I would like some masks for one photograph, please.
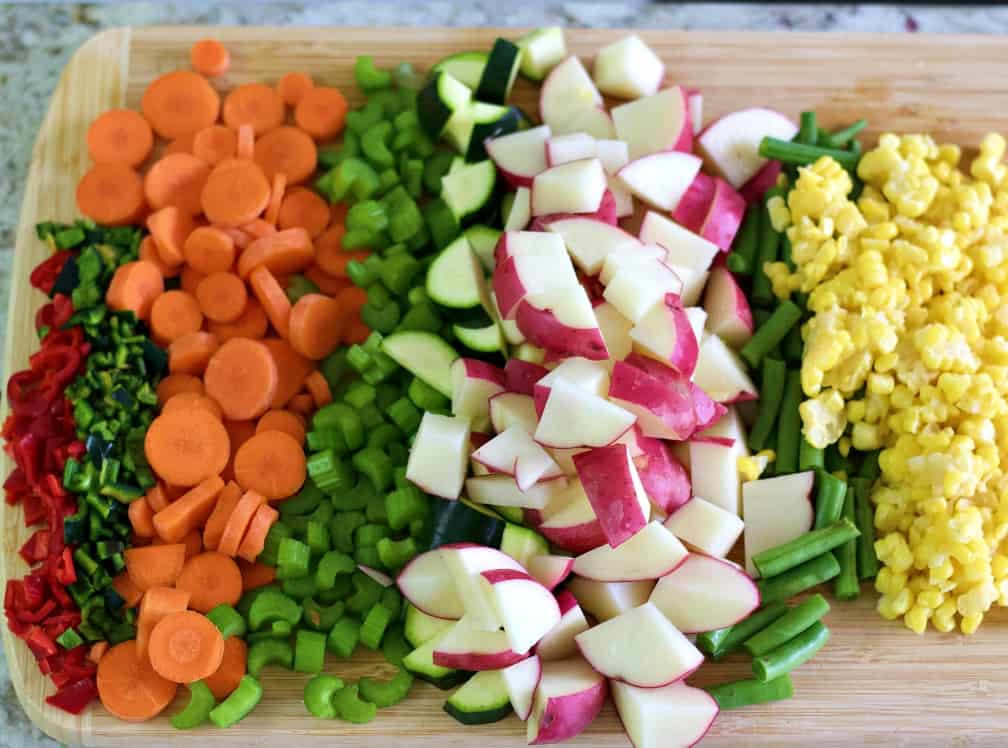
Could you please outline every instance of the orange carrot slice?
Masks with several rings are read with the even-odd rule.
[[[102,656],[97,669],[97,687],[100,700],[107,711],[122,720],[133,722],[146,721],[158,715],[174,699],[178,685],[162,677],[155,672],[146,658],[139,657],[136,640],[128,640],[112,647]]]
[[[173,587],[185,561],[185,546],[181,543],[129,548],[125,550],[126,570],[130,579],[137,588],[144,592],[153,587]]]
[[[229,460],[230,454],[230,443],[228,435],[221,421],[205,410],[180,410],[159,415],[149,426],[145,438],[145,455],[153,470],[166,482],[181,486],[194,486],[219,475]]]
[[[100,163],[94,165],[79,181],[76,191],[76,203],[80,213],[100,224],[115,226],[131,224],[137,221],[146,207],[143,182],[139,174],[129,165],[121,163]]]
[[[279,80],[277,86],[278,92],[286,105],[293,107],[296,106],[303,96],[305,92],[314,87],[314,83],[311,77],[307,73],[298,71],[294,71],[284,74]]]
[[[289,497],[300,489],[306,477],[305,456],[300,444],[289,434],[278,431],[263,431],[255,435],[241,446],[235,457],[234,468],[237,482],[244,488],[260,493],[270,500],[281,500]]]
[[[186,334],[201,330],[203,323],[203,314],[197,301],[192,295],[180,290],[170,290],[157,297],[152,305],[150,313],[150,325],[153,335],[160,345],[166,345]]]
[[[194,556],[186,562],[176,583],[176,588],[189,592],[189,608],[206,614],[219,604],[236,605],[242,594],[242,579],[240,571],[234,560],[228,556],[214,551],[207,551]]]
[[[195,42],[190,49],[190,63],[195,71],[207,77],[214,77],[224,74],[230,66],[231,58],[229,51],[219,40],[208,38]]]
[[[253,490],[248,490],[240,498],[224,528],[218,548],[219,552],[232,557],[237,554],[241,541],[256,510],[266,502],[266,498]]]
[[[283,126],[266,133],[255,142],[254,158],[269,178],[280,172],[285,174],[290,184],[298,184],[307,180],[314,174],[317,166],[317,147],[311,136],[297,127]]]
[[[189,683],[209,677],[220,667],[224,652],[224,640],[220,631],[205,615],[192,611],[184,611],[167,615],[155,625],[150,635],[148,646],[148,654],[152,668],[165,679],[177,683]]]
[[[159,537],[169,543],[181,542],[186,535],[204,524],[213,510],[218,495],[224,486],[224,482],[218,475],[203,481],[154,516],[153,523]],[[198,411],[178,411],[189,415]]]
[[[317,141],[327,141],[337,136],[344,127],[347,110],[347,101],[338,89],[330,87],[314,87],[303,93],[295,109],[295,122]]]
[[[106,303],[111,309],[119,311],[131,311],[141,320],[147,320],[154,301],[164,292],[164,280],[155,264],[147,261],[140,260],[123,264],[116,270],[106,292]]]
[[[234,129],[244,124],[251,125],[256,137],[282,125],[285,115],[284,104],[278,93],[272,88],[260,83],[247,83],[234,88],[223,101],[223,121]]]
[[[258,217],[266,208],[270,197],[270,183],[258,165],[251,161],[236,159],[231,159],[217,164],[210,173],[200,194],[200,199],[203,212],[212,223],[232,227],[238,227]]]
[[[132,167],[137,167],[147,159],[153,146],[153,133],[149,124],[138,112],[126,109],[114,109],[105,112],[97,117],[89,126],[86,137],[89,154],[96,163],[120,163]]]

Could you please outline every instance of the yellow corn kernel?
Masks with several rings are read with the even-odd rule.
[[[918,634],[923,634],[927,627],[927,624],[930,617],[930,610],[915,604],[904,616],[904,623],[906,627]]]
[[[963,634],[970,635],[976,632],[982,622],[983,616],[982,614],[973,614],[975,615],[963,616],[960,621],[960,629]]]

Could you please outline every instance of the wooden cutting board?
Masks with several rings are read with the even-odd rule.
[[[846,124],[864,115],[871,121],[867,143],[883,129],[930,132],[964,145],[975,145],[984,132],[1001,126],[1006,97],[1002,84],[1008,77],[1008,43],[997,37],[641,31],[641,36],[667,61],[670,80],[703,90],[705,119],[748,105],[770,106],[795,116],[803,109],[816,109],[826,126]],[[1008,682],[1000,659],[1008,652],[1008,616],[996,611],[973,638],[932,633],[919,638],[897,623],[885,622],[874,613],[875,593],[867,587],[859,602],[835,605],[828,617],[833,639],[814,661],[796,672],[794,700],[722,714],[704,746],[1001,745],[1008,718]],[[158,74],[187,65],[190,43],[209,34],[223,40],[233,52],[232,72],[214,83],[224,90],[245,81],[275,81],[284,71],[303,70],[357,98],[351,67],[357,54],[373,54],[380,67],[407,60],[423,68],[450,53],[466,49],[487,49],[497,34],[515,36],[516,30],[401,28],[157,28],[107,30],[86,43],[67,66],[35,145],[18,234],[4,363],[5,376],[23,367],[36,344],[32,318],[43,297],[28,287],[27,274],[46,255],[32,228],[39,219],[73,219],[75,182],[89,165],[83,139],[89,121],[109,107],[137,106],[144,86]],[[440,711],[446,694],[421,683],[407,701],[380,713],[372,724],[361,726],[310,718],[301,702],[305,676],[274,669],[264,678],[266,698],[249,718],[230,730],[173,731],[165,718],[142,724],[120,722],[96,706],[78,719],[43,704],[52,686],[40,674],[27,648],[1,625],[11,678],[28,716],[49,735],[69,744],[139,746],[215,743],[239,746],[320,744],[387,747],[500,748],[524,744],[524,727],[514,718],[488,726],[464,728]],[[26,568],[16,552],[28,536],[20,509],[0,504],[4,543],[0,564],[2,578],[22,576]],[[627,745],[613,709],[609,708],[573,745],[604,747]],[[611,30],[575,30],[566,34],[571,50],[585,57],[626,32]],[[351,678],[388,671],[380,659],[363,653],[351,663],[331,661],[329,671]],[[746,661],[707,666],[692,681],[700,685],[746,676]],[[534,112],[534,88],[522,81],[516,92],[518,104]]]

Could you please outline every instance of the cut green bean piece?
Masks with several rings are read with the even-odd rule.
[[[836,577],[840,572],[840,566],[832,553],[825,553],[815,558],[776,576],[759,580],[758,584],[763,604],[787,600],[802,592]]]
[[[838,149],[790,142],[770,137],[764,137],[759,146],[759,154],[765,158],[797,166],[806,166],[815,162],[823,156],[827,156],[838,162],[845,169],[852,172],[856,170],[858,159],[856,155],[848,151]]]
[[[211,711],[218,705],[211,689],[201,680],[188,684],[190,699],[185,708],[171,717],[171,724],[176,729],[192,729],[208,721]]]
[[[336,710],[333,704],[333,695],[345,686],[344,681],[335,676],[327,674],[317,674],[306,683],[303,694],[304,703],[309,712],[315,717],[332,719],[337,716]]]
[[[207,617],[220,631],[224,639],[235,636],[240,638],[244,636],[247,630],[246,621],[238,611],[232,606],[225,604],[220,604],[207,613]]]
[[[858,477],[851,480],[851,487],[854,493],[856,524],[861,534],[857,540],[857,559],[858,575],[861,580],[872,579],[877,576],[879,568],[878,558],[874,546],[875,541],[874,512],[869,496],[870,486],[869,480]]]
[[[832,474],[821,468],[816,470],[817,491],[815,505],[815,521],[813,529],[817,530],[833,524],[840,520],[844,506],[844,498],[847,491],[847,484]]]
[[[785,300],[780,303],[767,321],[762,325],[742,348],[739,355],[753,368],[758,368],[763,358],[770,350],[784,339],[787,334],[799,321],[802,315],[801,309],[791,301]]]
[[[858,472],[858,476],[867,480],[869,486],[877,480],[881,475],[881,470],[879,464],[879,450],[874,450],[864,454],[864,458],[862,463]]]
[[[811,145],[816,144],[818,131],[817,126],[817,120],[815,111],[803,111],[800,115],[800,126],[798,134],[795,138],[795,142]]]
[[[238,686],[229,696],[210,712],[209,719],[218,727],[223,728],[232,726],[249,714],[258,704],[262,698],[263,690],[258,680],[250,675],[246,675],[241,678]]]
[[[774,622],[788,612],[788,606],[783,602],[765,603],[762,607],[746,618],[732,626],[698,634],[696,641],[698,647],[716,660],[733,651],[745,641]]]
[[[247,661],[248,665],[248,670],[253,676],[258,677],[264,667],[273,664],[277,664],[289,669],[293,666],[294,651],[288,640],[269,639],[255,642],[249,649]]]
[[[802,471],[819,468],[824,468],[825,462],[824,450],[819,448],[813,447],[803,436],[799,444],[798,470]]]
[[[764,269],[766,263],[777,261],[779,255],[781,235],[774,229],[764,203],[759,208],[760,223],[759,228],[759,239],[754,263],[752,291],[750,295],[752,300],[756,305],[770,307],[776,300],[772,290],[772,284]],[[786,192],[785,188],[773,187],[766,194],[766,201],[775,196],[785,197]]]
[[[841,570],[835,581],[834,594],[839,600],[848,600],[857,598],[860,593],[860,585],[857,567],[857,536],[840,545],[834,552]],[[854,491],[847,491],[843,506],[843,522],[848,522],[856,529],[854,522],[856,515],[854,506],[855,500]]]
[[[760,213],[762,209],[761,204],[755,204],[748,208],[732,246],[732,250],[727,259],[729,270],[740,275],[750,276],[753,274],[760,232]]]
[[[779,475],[794,473],[798,468],[798,462],[799,442],[802,438],[799,408],[803,396],[801,387],[800,374],[799,370],[789,370],[786,377],[777,429],[775,473]]]
[[[762,374],[757,419],[749,433],[748,444],[752,451],[757,452],[765,448],[768,443],[778,416],[787,378],[787,370],[785,362],[776,358],[764,358],[762,364]]]
[[[867,127],[867,120],[862,118],[845,128],[833,132],[829,134],[829,143],[831,147],[838,148],[842,148],[855,138],[861,131]]]
[[[762,577],[769,578],[781,574],[857,538],[859,533],[854,523],[847,517],[845,508],[845,516],[839,521],[827,526],[806,533],[788,542],[753,555],[752,561]]]
[[[746,651],[753,656],[765,655],[793,638],[821,619],[831,608],[822,594],[816,593],[793,608],[770,625],[745,641],[743,645]]]
[[[358,684],[360,697],[380,708],[391,706],[403,700],[409,693],[412,688],[414,679],[411,673],[404,668],[400,667],[394,676],[389,681],[381,681],[375,678],[365,677],[361,678]]]
[[[715,700],[721,710],[727,710],[792,698],[794,692],[792,679],[786,674],[765,683],[755,679],[746,679],[721,684],[705,688]]]
[[[825,645],[829,638],[829,630],[820,622],[816,622],[788,642],[753,660],[753,672],[758,680],[765,683],[785,675],[810,659]]]

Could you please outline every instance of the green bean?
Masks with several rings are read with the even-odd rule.
[[[769,626],[745,641],[743,645],[747,652],[754,656],[762,656],[788,641],[821,619],[830,609],[829,604],[821,594],[817,593],[793,608]]]
[[[758,368],[763,358],[772,348],[783,340],[788,333],[799,321],[802,315],[801,309],[791,301],[785,300],[779,304],[770,317],[755,333],[741,349],[740,354],[753,369]]]
[[[814,447],[803,437],[800,442],[799,447],[798,469],[801,471],[824,467],[824,450]]]
[[[866,479],[858,477],[853,479],[851,483],[854,493],[856,523],[861,534],[857,540],[857,563],[859,579],[872,579],[877,575],[879,567],[878,559],[874,546],[875,539],[874,512],[869,496],[870,484]]]
[[[733,243],[732,248],[727,260],[729,270],[740,275],[751,276],[754,270],[755,257],[759,240],[761,204],[756,204],[749,207]]]
[[[785,572],[857,538],[859,534],[856,525],[845,516],[840,520],[830,525],[806,533],[788,542],[760,552],[753,556],[752,561],[763,578],[772,577]]]
[[[801,421],[798,409],[801,403],[802,391],[799,370],[788,370],[781,402],[777,433],[775,470],[778,475],[796,472],[798,467],[798,458],[799,442],[801,438]]]
[[[744,679],[712,686],[706,688],[707,692],[714,698],[721,710],[728,710],[753,705],[788,699],[793,696],[793,684],[789,675],[786,674],[765,683],[755,679]]]
[[[785,358],[788,362],[800,365],[804,351],[804,343],[801,332],[801,325],[800,322],[790,329],[781,342],[781,350]]]
[[[303,694],[303,699],[306,707],[313,716],[321,718],[333,718],[337,716],[333,701],[333,695],[345,686],[344,682],[338,677],[327,674],[317,674],[306,683]]]
[[[832,148],[791,142],[769,137],[763,137],[759,147],[759,154],[765,158],[797,166],[808,166],[824,156],[832,158],[848,171],[856,170],[858,160],[857,156],[848,151]]]
[[[825,553],[819,556],[776,576],[759,580],[758,584],[763,604],[786,600],[802,592],[837,576],[840,572],[840,567],[835,557],[830,553]]]
[[[800,129],[794,141],[799,143],[811,145],[815,145],[817,138],[817,120],[815,111],[803,111],[800,115]]]
[[[759,209],[760,221],[759,241],[753,271],[753,283],[750,297],[756,305],[770,307],[775,300],[770,280],[764,269],[766,263],[777,261],[779,255],[781,235],[774,229],[764,203]],[[785,188],[775,187],[769,190],[766,195],[767,200],[775,196],[785,196]]]
[[[847,491],[847,485],[837,477],[820,468],[816,470],[817,490],[815,508],[815,520],[814,529],[820,529],[836,523],[841,517],[844,505],[844,497]]]
[[[857,567],[857,536],[841,544],[834,552],[841,570],[835,581],[834,593],[837,598],[843,600],[853,599],[859,596],[860,590]],[[848,491],[843,504],[843,522],[849,523],[856,528],[853,522],[855,518],[854,497],[854,491]]]
[[[867,125],[867,121],[862,118],[845,128],[835,131],[829,135],[829,142],[832,147],[840,148],[846,145],[856,137]]]
[[[785,602],[771,602],[763,606],[745,619],[731,626],[724,628],[698,634],[696,641],[698,647],[716,660],[731,652],[746,640],[759,632],[788,612],[788,608]]]
[[[764,358],[762,365],[762,373],[759,404],[757,420],[750,431],[748,441],[749,448],[755,452],[764,449],[768,442],[779,412],[787,375],[786,365],[782,360],[774,358]]]
[[[829,630],[820,622],[816,622],[792,639],[771,651],[753,660],[753,672],[757,679],[764,683],[771,681],[787,674],[792,670],[811,659],[825,644],[829,638]]]
[[[879,464],[879,450],[874,450],[864,454],[864,459],[858,472],[859,477],[867,479],[869,486],[877,480],[881,475],[881,470]]]

